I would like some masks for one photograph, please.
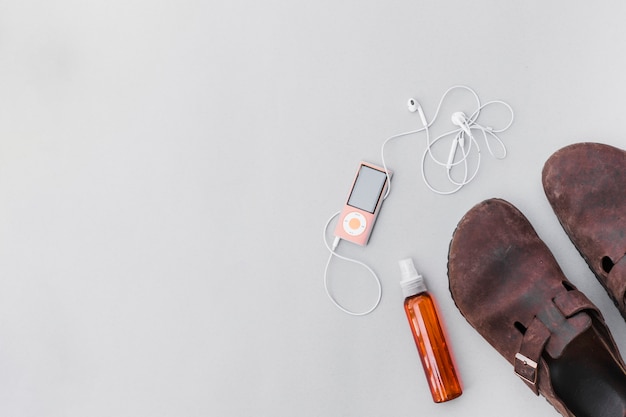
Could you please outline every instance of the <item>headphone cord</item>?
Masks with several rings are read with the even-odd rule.
[[[394,135],[386,139],[381,146],[381,156],[383,167],[387,170],[384,154],[385,147],[391,140],[425,131],[426,135],[426,148],[422,156],[421,169],[422,178],[426,186],[432,191],[441,195],[453,194],[472,181],[476,176],[480,167],[481,159],[480,145],[472,133],[473,129],[481,132],[490,155],[497,159],[504,159],[506,155],[506,147],[497,134],[506,131],[512,124],[514,120],[514,113],[512,107],[506,102],[499,100],[495,100],[482,104],[476,92],[469,87],[462,85],[457,85],[449,88],[442,96],[436,109],[434,117],[428,122],[421,106],[413,99],[409,100],[410,111],[418,111],[423,127]],[[476,102],[477,107],[468,118],[461,112],[453,113],[453,122],[459,127],[442,134],[431,141],[430,129],[439,116],[442,105],[449,93],[458,89],[466,90],[471,93]],[[499,129],[483,126],[477,123],[481,111],[491,105],[502,105],[510,112],[511,117],[507,125]],[[426,172],[426,165],[427,157],[436,164],[445,168],[448,181],[454,186],[451,190],[442,190],[434,187],[428,179]],[[435,144],[453,135],[453,139],[447,161],[439,160],[433,153],[433,148]],[[476,165],[470,177],[468,159],[474,147],[478,150]],[[463,179],[459,181],[452,178],[452,170],[459,165],[463,165]],[[493,151],[490,143],[490,137],[497,142],[502,151],[500,156]],[[385,194],[385,198],[389,195],[391,188],[391,182],[388,174],[389,186]],[[462,156],[455,161],[458,148],[461,148]],[[466,139],[469,142],[466,147]]]
[[[378,276],[369,266],[362,262],[339,254],[335,251],[341,239],[336,236],[331,247],[328,242],[326,237],[328,227],[332,220],[341,213],[337,212],[331,216],[326,223],[323,230],[323,240],[330,253],[330,255],[327,261],[324,272],[324,285],[325,291],[328,297],[338,309],[352,316],[362,316],[372,313],[378,306],[382,297],[382,285]],[[354,263],[363,267],[373,276],[377,286],[377,299],[370,309],[363,312],[354,312],[343,307],[335,298],[331,293],[328,284],[328,269],[333,256],[346,261]]]

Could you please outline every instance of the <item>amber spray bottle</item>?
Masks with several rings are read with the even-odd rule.
[[[441,324],[439,320],[434,300],[428,292],[422,276],[418,274],[411,258],[399,261],[402,277],[401,286],[405,298],[404,307],[419,354],[434,402],[438,403],[447,401],[458,397],[462,394],[462,390]]]

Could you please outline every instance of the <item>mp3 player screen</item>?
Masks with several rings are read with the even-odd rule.
[[[370,213],[375,213],[376,206],[386,181],[386,173],[363,165],[362,165],[360,169],[351,194],[348,201],[348,205],[349,205]]]

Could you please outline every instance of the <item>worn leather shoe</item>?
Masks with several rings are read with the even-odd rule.
[[[626,317],[626,225],[626,151],[601,143],[577,143],[561,149],[552,155],[544,165],[542,180],[545,193],[558,219],[569,237],[616,305],[625,319]]]
[[[621,356],[602,315],[593,303],[567,279],[550,251],[521,212],[510,203],[499,199],[491,199],[476,205],[460,221],[455,231],[449,248],[448,271],[450,290],[456,306],[469,323],[512,365],[515,373],[535,394],[542,394],[563,416],[623,416],[626,409],[626,371]]]

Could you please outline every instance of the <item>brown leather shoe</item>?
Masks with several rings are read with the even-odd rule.
[[[612,146],[596,143],[578,143],[564,148],[553,154],[544,165],[542,180],[545,193],[562,226],[597,278],[607,291],[625,319],[626,317],[626,304],[625,300],[626,286],[626,230],[626,152]]]
[[[460,221],[450,244],[448,266],[450,291],[457,307],[466,319],[514,368],[514,372],[537,394],[542,394],[563,416],[588,415],[608,415],[600,413],[608,407],[618,410],[626,407],[626,372],[618,350],[601,314],[589,299],[567,280],[550,251],[521,212],[505,200],[491,199],[476,205]],[[588,388],[597,386],[611,386],[600,396]]]

